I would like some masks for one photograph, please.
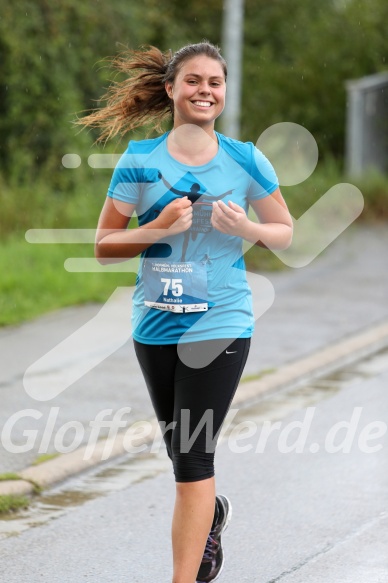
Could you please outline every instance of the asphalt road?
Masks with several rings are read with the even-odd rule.
[[[245,418],[258,426],[251,439],[241,439],[240,446],[252,444],[251,451],[240,453],[228,438],[218,447],[216,468],[218,488],[233,501],[234,517],[225,537],[226,566],[221,581],[263,583],[388,583],[387,523],[388,470],[386,422],[388,410],[387,369],[383,367],[344,386],[322,390],[296,396],[281,394],[248,410]],[[15,536],[0,538],[0,580],[9,583],[151,582],[167,583],[171,580],[170,521],[174,496],[174,481],[164,452],[156,456],[127,458],[73,479],[44,494],[27,512],[10,521],[1,521],[0,532],[15,532]],[[308,267],[266,275],[276,290],[273,306],[259,319],[245,374],[251,375],[292,362],[384,320],[388,315],[387,229],[381,228],[350,228]],[[152,411],[130,340],[57,397],[43,403],[27,395],[22,382],[26,368],[97,315],[102,306],[85,306],[50,314],[34,322],[0,331],[0,393],[2,401],[0,423],[3,428],[13,414],[30,409],[38,412],[41,418],[21,417],[12,429],[12,441],[19,445],[26,443],[26,430],[37,431],[30,451],[12,454],[3,440],[0,455],[1,471],[16,471],[25,467],[38,455],[44,428],[52,410],[59,409],[46,450],[53,451],[55,437],[66,422],[80,422],[88,439],[89,423],[103,410],[131,406],[131,421],[151,417]],[[102,351],[91,337],[76,353],[59,354],[57,369],[60,375],[77,368],[78,364]],[[312,415],[302,452],[284,451],[284,447],[293,442],[290,422],[306,422],[306,415]],[[281,423],[257,453],[264,415],[268,421]],[[337,446],[348,435],[349,452],[330,452],[334,434]],[[124,318],[130,307],[124,294],[116,304],[118,317]],[[341,434],[338,424],[352,421],[354,436],[343,425]],[[382,445],[377,451],[366,453],[364,445]]]
[[[90,435],[90,422],[105,410],[117,411],[124,407],[131,407],[129,423],[153,416],[152,407],[129,339],[121,348],[114,349],[114,331],[125,328],[130,309],[128,293],[124,291],[116,300],[111,327],[112,337],[101,341],[101,331],[105,327],[89,328],[91,320],[100,313],[101,305],[76,307],[49,314],[30,323],[0,330],[0,394],[1,400],[0,427],[10,426],[9,437],[1,440],[0,455],[1,471],[17,471],[29,466],[41,453],[56,452],[55,438],[68,423],[76,423],[83,433],[82,443],[86,443]],[[388,274],[386,252],[388,245],[388,231],[385,226],[367,227],[353,226],[346,231],[307,267],[265,274],[274,287],[275,297],[273,305],[257,322],[245,375],[255,375],[264,370],[276,369],[380,322],[388,317]],[[23,384],[25,370],[62,342],[74,337],[80,329],[86,332],[78,343],[71,340],[67,350],[57,350],[54,370],[42,370],[42,381],[53,378],[53,385],[79,369],[86,362],[102,360],[61,394],[46,401],[40,401],[27,393]],[[69,443],[74,437],[70,430],[67,435]],[[49,426],[48,439],[45,430]]]
[[[251,422],[251,437],[244,436],[244,430],[238,425],[240,433],[227,434],[217,450],[216,467],[218,491],[226,494],[233,502],[233,518],[224,538],[226,561],[220,582],[283,583],[386,583],[388,579],[388,445],[387,424],[388,402],[388,357],[386,352],[379,359],[363,363],[342,375],[333,375],[315,386],[270,396],[244,412],[244,418]],[[1,580],[8,583],[84,583],[167,583],[171,581],[170,524],[174,495],[174,484],[168,462],[162,452],[158,469],[143,459],[144,472],[125,486],[125,479],[94,497],[92,484],[100,486],[118,473],[119,463],[108,466],[103,474],[75,479],[53,490],[46,499],[46,513],[51,511],[62,500],[62,513],[38,526],[26,528],[21,534],[0,540]],[[264,420],[271,424],[278,423],[265,443],[261,438]],[[35,515],[30,513],[30,522],[38,522],[43,509],[37,507]]]

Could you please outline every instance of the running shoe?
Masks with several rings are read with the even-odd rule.
[[[224,556],[221,541],[221,535],[226,530],[232,515],[232,507],[228,498],[222,495],[216,495],[216,502],[218,509],[218,517],[216,523],[210,532],[207,540],[204,553],[197,577],[196,583],[209,583],[217,580],[223,568],[224,562]]]

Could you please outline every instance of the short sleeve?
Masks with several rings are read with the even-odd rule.
[[[248,198],[252,200],[257,200],[266,197],[277,189],[279,185],[278,179],[275,170],[270,162],[263,153],[252,144],[252,153],[251,180],[248,192]]]
[[[119,200],[126,203],[137,204],[139,199],[139,187],[144,180],[143,177],[143,169],[139,167],[134,156],[130,155],[127,150],[121,157],[114,170],[108,190],[107,195],[112,198]]]
[[[139,198],[143,184],[156,182],[160,180],[157,168],[152,168],[144,167],[144,154],[140,153],[136,153],[133,151],[136,145],[130,142],[127,151],[121,157],[114,170],[108,190],[107,195],[112,198],[119,200],[123,202],[138,205]]]

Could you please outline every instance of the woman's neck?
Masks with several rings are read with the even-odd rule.
[[[199,126],[192,124],[183,124],[173,129],[170,133],[167,140],[167,145],[169,153],[177,160],[190,165],[201,165],[205,164],[215,157],[218,151],[218,140],[213,128],[211,134],[207,132]]]

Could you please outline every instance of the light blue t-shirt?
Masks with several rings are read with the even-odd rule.
[[[188,231],[164,239],[146,249],[142,254],[133,300],[132,322],[134,340],[147,344],[167,344],[223,338],[251,337],[254,327],[251,292],[246,277],[241,238],[221,233],[211,226],[212,201],[222,200],[227,204],[230,199],[248,211],[249,200],[256,200],[269,195],[279,186],[273,167],[264,155],[251,143],[243,143],[217,133],[219,148],[217,154],[209,163],[199,166],[189,166],[174,159],[167,151],[167,133],[155,139],[130,142],[114,171],[107,195],[127,203],[135,204],[140,226],[155,219],[165,206],[178,197],[188,196],[193,203],[193,223]],[[206,311],[192,311],[183,307],[186,301],[208,306]],[[159,304],[156,296],[150,297],[157,285],[166,307],[159,309],[150,306]]]

